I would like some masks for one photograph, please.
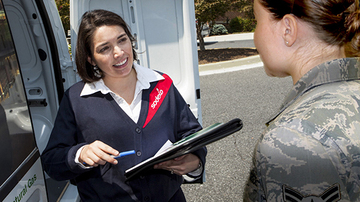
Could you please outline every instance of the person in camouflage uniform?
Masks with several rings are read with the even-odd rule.
[[[326,1],[304,0],[288,1],[284,0],[254,0],[254,7],[255,15],[258,22],[254,36],[255,44],[264,63],[264,68],[268,75],[281,77],[291,75],[294,85],[281,107],[279,112],[267,123],[267,127],[255,148],[253,162],[248,181],[245,186],[243,201],[307,201],[311,202],[324,201],[328,202],[337,201],[360,201],[360,63],[358,59],[360,38],[360,13],[358,0],[330,0]],[[279,32],[281,37],[276,38]]]

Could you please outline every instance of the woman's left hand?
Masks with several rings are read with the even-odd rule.
[[[171,160],[170,160],[154,165],[154,169],[162,169],[170,171],[175,174],[182,175],[184,175],[195,170],[199,167],[200,160],[196,155],[192,154],[187,154]]]

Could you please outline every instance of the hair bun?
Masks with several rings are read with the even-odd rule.
[[[348,43],[345,47],[346,55],[350,57],[351,56],[360,56],[360,10],[358,9],[353,12],[349,13],[345,20],[345,25],[347,29],[346,38],[346,42]]]
[[[347,27],[353,26],[354,24],[352,23],[357,23],[359,20],[360,10],[356,10],[352,12],[347,15],[345,21]]]

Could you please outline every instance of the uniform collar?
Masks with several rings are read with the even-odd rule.
[[[344,81],[355,80],[360,80],[360,67],[359,58],[343,58],[326,62],[315,67],[306,73],[292,88],[288,94],[280,108],[280,111],[265,124],[268,125],[287,108],[306,92],[315,87],[329,83]]]
[[[137,88],[140,88],[140,90],[150,88],[150,82],[154,82],[165,79],[164,78],[164,77],[158,73],[148,68],[143,67],[135,63],[134,62],[133,67],[137,74]],[[100,91],[104,95],[111,92],[111,90],[107,87],[102,79],[99,79],[101,80],[95,82],[89,83],[85,83],[85,84],[81,92],[80,96],[85,96],[93,94]]]

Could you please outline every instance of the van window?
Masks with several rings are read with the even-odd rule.
[[[3,189],[7,187],[11,188],[13,183],[10,179],[10,176],[23,177],[18,175],[20,169],[17,169],[26,163],[24,162],[37,151],[31,122],[25,92],[14,46],[7,20],[4,11],[2,1],[0,0],[0,141],[0,160],[1,164],[0,169],[0,189],[4,194]]]

